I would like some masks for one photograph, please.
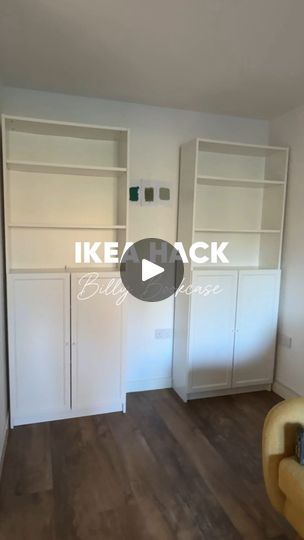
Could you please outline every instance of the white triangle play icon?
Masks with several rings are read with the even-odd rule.
[[[146,281],[164,272],[164,268],[146,259],[142,259],[142,281]]]

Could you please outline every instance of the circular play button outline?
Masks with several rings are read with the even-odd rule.
[[[154,302],[164,300],[174,294],[179,287],[184,277],[184,264],[180,254],[176,248],[167,241],[157,238],[145,238],[134,243],[124,252],[120,265],[120,274],[122,282],[130,294],[143,301]]]

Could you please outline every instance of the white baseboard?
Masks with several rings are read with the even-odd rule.
[[[255,392],[264,391],[271,391],[271,384],[265,384],[263,385],[255,385],[244,387],[241,386],[233,388],[204,391],[191,392],[187,394],[187,400],[203,399],[204,398],[224,396],[235,395],[239,394]]]
[[[56,412],[51,412],[36,416],[12,417],[12,426],[16,426],[29,424],[69,419],[102,414],[116,412],[125,412],[125,399],[123,395],[121,400],[110,402],[105,402],[101,404],[96,408],[80,409],[68,409]]]
[[[0,480],[1,478],[4,460],[6,449],[8,439],[9,427],[9,416],[7,416],[4,429],[2,434],[1,435],[1,440],[2,444],[0,448]]]
[[[171,377],[157,377],[157,378],[128,381],[127,386],[127,392],[135,392],[151,390],[164,389],[172,387],[172,381]]]
[[[275,381],[272,386],[272,389],[274,393],[275,393],[284,399],[290,399],[298,397],[300,397],[300,395],[292,389],[284,385],[278,381]]]

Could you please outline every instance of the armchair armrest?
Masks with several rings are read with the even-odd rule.
[[[285,497],[279,488],[279,466],[280,462],[283,458],[292,456],[295,452],[296,429],[299,424],[304,424],[304,398],[297,398],[281,402],[268,412],[268,414],[265,420],[263,432],[262,452],[263,458],[263,468],[266,490],[274,508],[282,513],[284,507]]]

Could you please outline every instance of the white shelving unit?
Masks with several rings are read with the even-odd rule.
[[[206,283],[203,272],[207,272],[211,281],[222,279],[227,288],[236,282],[236,299],[240,293],[238,285],[241,281],[241,272],[254,272],[255,279],[260,276],[262,289],[268,272],[273,273],[273,279],[277,282],[281,260],[288,163],[288,149],[284,148],[200,139],[196,139],[182,146],[181,155],[178,230],[178,240],[182,242],[187,252],[193,242],[228,242],[225,254],[229,260],[228,264],[220,262],[203,265],[185,265],[185,279],[187,283],[197,283],[198,274],[202,283]],[[200,312],[208,302],[196,306],[194,315],[192,298],[177,298],[175,312],[174,386],[180,395],[185,399],[195,392],[220,391],[231,389],[235,381],[233,373],[235,358],[227,351],[223,353],[228,358],[229,370],[229,377],[223,377],[219,369],[219,382],[208,385],[208,375],[213,372],[205,364],[214,361],[214,365],[219,364],[219,358],[209,343],[207,349],[202,341],[198,346],[200,352],[194,352],[193,346],[195,322],[192,317],[200,317]],[[248,380],[248,385],[271,382],[271,377],[252,378]],[[265,365],[273,365],[274,349],[272,345],[270,355]],[[214,328],[214,349],[221,340],[220,333],[216,339],[216,328]],[[237,301],[235,301],[231,320],[237,319]],[[195,384],[193,370],[196,370],[200,384]],[[234,335],[238,334],[235,324],[229,331]],[[231,350],[236,350],[237,344],[234,337]],[[218,306],[218,310],[225,310],[225,306]],[[202,310],[201,314],[202,322],[205,315]],[[207,361],[204,355],[211,356]],[[278,290],[275,285],[273,294]],[[212,308],[217,312],[215,303]],[[197,326],[197,332],[203,335]]]
[[[82,273],[99,270],[99,282],[101,286],[113,278],[119,279],[118,265],[102,265],[75,264],[75,241],[118,241],[122,250],[128,237],[129,129],[14,117],[2,115],[6,262],[8,290],[10,378],[12,425],[33,421],[48,420],[115,410],[125,409],[124,366],[122,344],[124,337],[124,308],[116,308],[114,296],[112,309],[111,300],[100,297],[101,306],[96,302],[80,309],[74,294],[77,289],[75,276],[81,277]],[[104,376],[99,393],[97,380],[91,402],[89,389],[83,389],[87,394],[83,402],[86,406],[81,409],[78,401],[74,404],[72,383],[81,387],[81,381],[77,381],[79,366],[85,357],[84,344],[90,339],[91,370],[97,369],[96,376],[92,370],[89,376],[93,380],[102,372]],[[83,317],[76,344],[70,342],[70,328],[78,328],[80,312]],[[65,329],[50,332],[49,325],[57,318],[65,321]],[[101,330],[89,338],[94,311]],[[117,344],[112,347],[112,364],[102,356],[111,354],[111,339]],[[48,398],[48,403],[37,405],[43,392]],[[46,364],[42,370],[33,368],[43,358]],[[24,363],[28,359],[30,372],[25,378]],[[110,315],[106,323],[101,320],[106,310]],[[28,333],[33,332],[36,327],[38,332],[35,341]],[[43,379],[43,373],[51,379],[53,386]],[[44,334],[45,342],[39,334],[39,328]],[[103,340],[103,323],[107,333]],[[53,363],[54,351],[59,352]],[[44,310],[40,310],[40,303],[44,304]],[[104,350],[103,342],[108,344]]]
[[[223,241],[229,241],[227,252],[231,266],[253,266],[263,268],[280,268],[284,210],[287,174],[288,150],[283,148],[249,145],[207,140],[198,140],[189,143],[188,149],[184,148],[184,154],[192,154],[193,174],[191,181],[193,192],[193,233],[190,241],[200,241],[203,234],[207,242],[210,238],[209,234],[219,233]],[[251,246],[249,252],[243,245]]]
[[[74,266],[74,242],[83,240],[92,241],[119,241],[122,246],[126,242],[128,214],[127,198],[128,194],[128,130],[12,117],[3,117],[4,172],[7,258],[9,270],[33,268],[68,268]]]

